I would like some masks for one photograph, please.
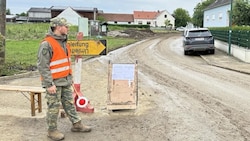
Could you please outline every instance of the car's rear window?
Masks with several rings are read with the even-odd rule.
[[[206,30],[195,30],[193,31],[189,31],[188,36],[189,37],[194,37],[207,36],[212,36],[210,31]]]

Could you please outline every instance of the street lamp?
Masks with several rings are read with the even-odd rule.
[[[232,11],[233,7],[233,0],[231,0],[231,5],[230,3],[231,8],[230,6],[230,12],[229,25],[229,41],[228,54],[231,55],[231,43],[232,29],[232,19],[233,9]]]

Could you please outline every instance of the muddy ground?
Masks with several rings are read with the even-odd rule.
[[[66,141],[84,140],[93,141],[199,141],[245,141],[250,140],[250,81],[250,77],[248,73],[241,73],[235,70],[242,68],[246,70],[250,70],[249,64],[244,63],[230,56],[223,52],[216,50],[215,55],[183,55],[182,38],[180,34],[168,34],[160,36],[154,36],[134,44],[109,53],[105,56],[96,57],[82,62],[81,91],[89,100],[94,109],[94,113],[79,113],[84,123],[92,127],[93,131],[89,133],[72,133],[70,130],[71,124],[67,118],[58,117],[59,125],[58,129],[64,133]],[[13,92],[0,91],[0,141],[47,141],[45,120],[46,102],[43,94],[43,109],[42,113],[36,113],[35,117],[30,117],[30,103],[25,96],[19,93]],[[108,62],[117,63],[133,63],[138,60],[138,104],[136,110],[123,110],[110,112],[107,108]],[[39,76],[35,71],[32,74],[24,75],[26,77],[16,77],[16,79],[6,80],[1,79],[1,83],[12,85],[17,85],[40,86]]]

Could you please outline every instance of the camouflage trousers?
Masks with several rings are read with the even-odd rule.
[[[74,103],[72,94],[73,94],[72,90],[70,85],[68,86],[56,86],[57,90],[56,94],[49,94],[48,92],[46,93],[47,105],[47,115],[46,119],[48,128],[48,130],[52,130],[57,129],[57,121],[60,108],[61,104],[62,104],[64,110],[72,123],[75,123],[81,120],[81,118],[76,111]]]

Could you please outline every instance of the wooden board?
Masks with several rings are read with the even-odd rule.
[[[41,87],[27,86],[20,86],[6,85],[0,85],[0,90],[13,91],[27,92],[40,93],[41,93],[45,92],[45,89]]]
[[[109,67],[109,71],[108,92],[107,109],[110,110],[132,109],[136,109],[137,105],[138,86],[137,87],[138,80],[137,82],[138,77],[137,64],[111,64],[110,62]]]
[[[30,97],[30,99],[29,99],[31,103],[31,115],[34,116],[35,116],[35,112],[37,109],[39,113],[42,112],[42,99],[41,94],[45,92],[45,89],[41,87],[27,86],[21,86],[5,85],[0,85],[0,90],[12,91],[23,92],[29,93]],[[37,102],[37,106],[36,108],[36,104]],[[37,99],[34,98],[37,97]]]

